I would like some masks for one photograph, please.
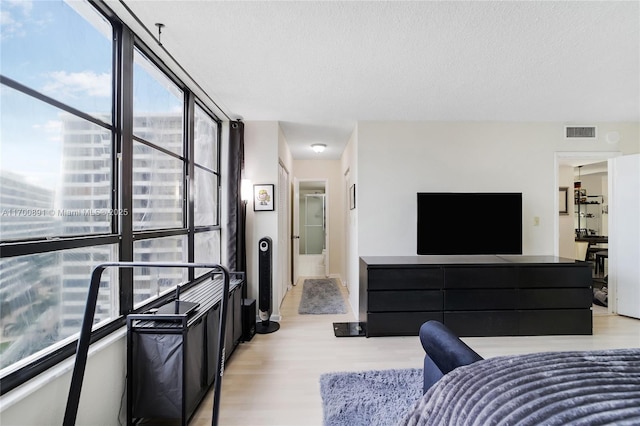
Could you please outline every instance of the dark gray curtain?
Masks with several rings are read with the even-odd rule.
[[[226,225],[229,236],[227,250],[227,261],[226,265],[230,271],[246,272],[246,256],[245,233],[246,207],[245,203],[241,200],[241,186],[242,172],[244,168],[244,125],[241,121],[231,122],[230,128],[229,143],[229,159],[228,163],[229,177],[229,188],[228,221]]]

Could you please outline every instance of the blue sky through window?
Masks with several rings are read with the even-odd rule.
[[[72,2],[91,23],[65,2],[57,0],[43,1],[29,1],[1,0],[0,69],[3,75],[80,110],[99,117],[107,122],[111,121],[111,68],[112,58],[111,25],[83,2]],[[61,136],[63,112],[3,86],[1,90],[0,119],[2,123],[0,130],[0,168],[23,176],[31,183],[54,189],[60,175],[62,142]]]
[[[112,58],[111,25],[94,11],[91,17],[93,25],[80,15],[66,3],[58,0],[42,1],[3,1],[2,7],[1,60],[2,74],[43,93],[86,112],[104,114],[111,114],[111,68]],[[87,5],[76,1],[74,5]]]
[[[109,22],[84,1],[40,0],[0,0],[0,73],[44,94],[109,123],[111,119],[112,97],[112,29]],[[0,91],[0,170],[21,174],[31,183],[54,189],[59,182],[62,153],[62,111],[45,105],[5,86]],[[134,94],[136,109],[141,112],[181,112],[182,98],[181,92],[165,78],[158,82],[158,76],[148,72],[136,72],[137,84],[144,87],[144,92]],[[174,106],[171,111],[166,111],[169,104]]]

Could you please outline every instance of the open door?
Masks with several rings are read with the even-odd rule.
[[[638,219],[640,215],[640,154],[636,154],[609,159],[609,229],[610,233],[608,246],[609,278],[609,303],[616,303],[611,309],[618,314],[640,319],[640,223]]]
[[[295,177],[293,179],[293,212],[292,235],[292,283],[296,285],[299,277],[298,268],[298,255],[300,251],[300,231],[299,226],[300,222],[299,217],[299,206],[300,200],[299,179]]]

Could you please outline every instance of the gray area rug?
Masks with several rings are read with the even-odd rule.
[[[413,408],[422,395],[423,374],[421,369],[397,369],[395,370],[379,370],[359,372],[348,372],[323,374],[320,378],[320,383],[323,406],[323,426],[393,426],[398,424]]]
[[[344,300],[337,283],[334,279],[306,279],[303,284],[303,291],[298,313],[301,314],[345,314],[347,311]]]

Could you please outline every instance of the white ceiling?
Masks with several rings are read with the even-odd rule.
[[[145,41],[160,52],[150,34],[157,35],[156,23],[163,23],[162,45],[230,118],[279,121],[295,158],[339,158],[357,121],[380,120],[511,121],[555,121],[584,124],[599,121],[640,121],[640,1],[385,1],[295,1],[291,2],[191,1],[106,1],[121,16],[128,7],[140,20],[124,19],[137,33],[141,22],[148,30]],[[327,143],[328,149],[321,155],[311,152],[310,143]]]

